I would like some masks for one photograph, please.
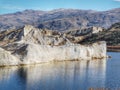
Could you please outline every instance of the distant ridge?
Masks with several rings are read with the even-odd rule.
[[[8,14],[0,15],[0,30],[4,30],[11,29],[13,28],[18,29],[22,27],[27,24],[32,25],[39,28],[46,28],[52,30],[64,31],[67,30],[76,30],[82,28],[90,27],[94,26],[108,28],[113,24],[119,22],[120,22],[120,8],[113,9],[108,11],[100,11],[88,10],[70,9],[65,9],[61,8],[63,9],[57,9],[49,11],[30,10],[25,10],[21,12],[19,12]]]

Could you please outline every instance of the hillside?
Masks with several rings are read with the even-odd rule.
[[[79,43],[84,43],[82,44],[87,43],[92,43],[97,41],[101,41],[105,40],[107,43],[107,45],[112,46],[114,46],[119,45],[120,47],[120,23],[116,23],[114,24],[107,30],[97,33],[90,35],[82,41]]]
[[[60,9],[49,11],[42,11],[30,10],[26,10],[22,12],[18,12],[10,14],[0,15],[0,30],[14,29],[18,29],[23,27],[26,24],[32,25],[39,28],[46,28],[52,30],[56,30],[60,31],[71,30],[82,29],[88,27],[95,26],[107,28],[111,26],[113,24],[117,22],[120,22],[120,8],[116,8],[118,9],[115,9],[107,11],[100,11],[102,12],[97,11],[87,10],[69,9]]]

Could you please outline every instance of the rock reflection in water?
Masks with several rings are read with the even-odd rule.
[[[4,82],[3,81],[8,83],[9,87],[5,86],[7,84],[3,83],[2,85],[4,86],[0,86],[0,90],[4,88],[4,90],[5,90],[5,87],[7,87],[6,90],[9,88],[10,90],[18,88],[16,89],[19,90],[79,90],[84,89],[84,90],[91,87],[104,87],[105,84],[106,60],[100,60],[96,61],[94,60],[92,61],[74,61],[58,62],[42,64],[29,66],[22,67],[16,70],[16,69],[11,70],[11,69],[9,70],[5,68],[4,69],[0,69],[0,83]],[[12,80],[12,82],[10,81]],[[11,82],[7,82],[9,81]]]
[[[18,68],[16,67],[3,67],[5,68],[1,67],[0,68],[0,82],[5,80],[9,80],[11,77],[10,76],[15,73],[16,73],[16,72]]]

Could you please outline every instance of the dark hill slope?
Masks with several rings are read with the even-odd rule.
[[[79,42],[84,44],[87,43],[92,43],[98,41],[103,41],[104,40],[108,43],[106,44],[111,46],[112,44],[112,46],[115,45],[120,45],[120,23],[115,23],[117,24],[113,24],[108,30],[104,31],[94,34],[93,34],[89,36],[81,42]]]

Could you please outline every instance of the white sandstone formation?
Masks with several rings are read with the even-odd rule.
[[[23,65],[24,64],[31,64],[43,62],[57,61],[72,60],[87,60],[98,59],[105,58],[106,56],[106,43],[104,42],[99,42],[97,43],[92,44],[94,45],[89,45],[87,46],[75,44],[76,45],[68,45],[56,46],[44,45],[28,44],[25,49],[24,47],[24,52],[20,52],[25,54],[23,55],[22,59],[21,56],[21,55],[19,50],[21,50],[21,47],[20,49],[15,52],[15,53],[19,59],[21,59]],[[25,52],[27,53],[24,53]]]
[[[103,30],[103,28],[99,27],[92,27],[93,33],[96,33],[104,31]]]
[[[25,25],[24,30],[24,36],[26,36],[33,28],[34,30],[34,27],[30,25]]]
[[[30,64],[34,64],[44,62],[58,61],[71,60],[87,60],[98,59],[105,58],[106,56],[106,42],[103,41],[99,42],[89,45],[83,45],[71,43],[65,36],[60,33],[44,30],[37,29],[30,26],[26,26],[24,30],[28,30],[24,35],[24,36],[21,41],[17,42],[14,45],[13,43],[13,47],[12,47],[8,46],[9,50],[9,52],[7,49],[5,50],[1,48],[0,49],[0,66],[7,65],[13,65]],[[10,45],[12,46],[12,44]]]
[[[18,65],[20,62],[20,60],[14,56],[9,52],[1,48],[0,49],[0,66],[13,65]]]

